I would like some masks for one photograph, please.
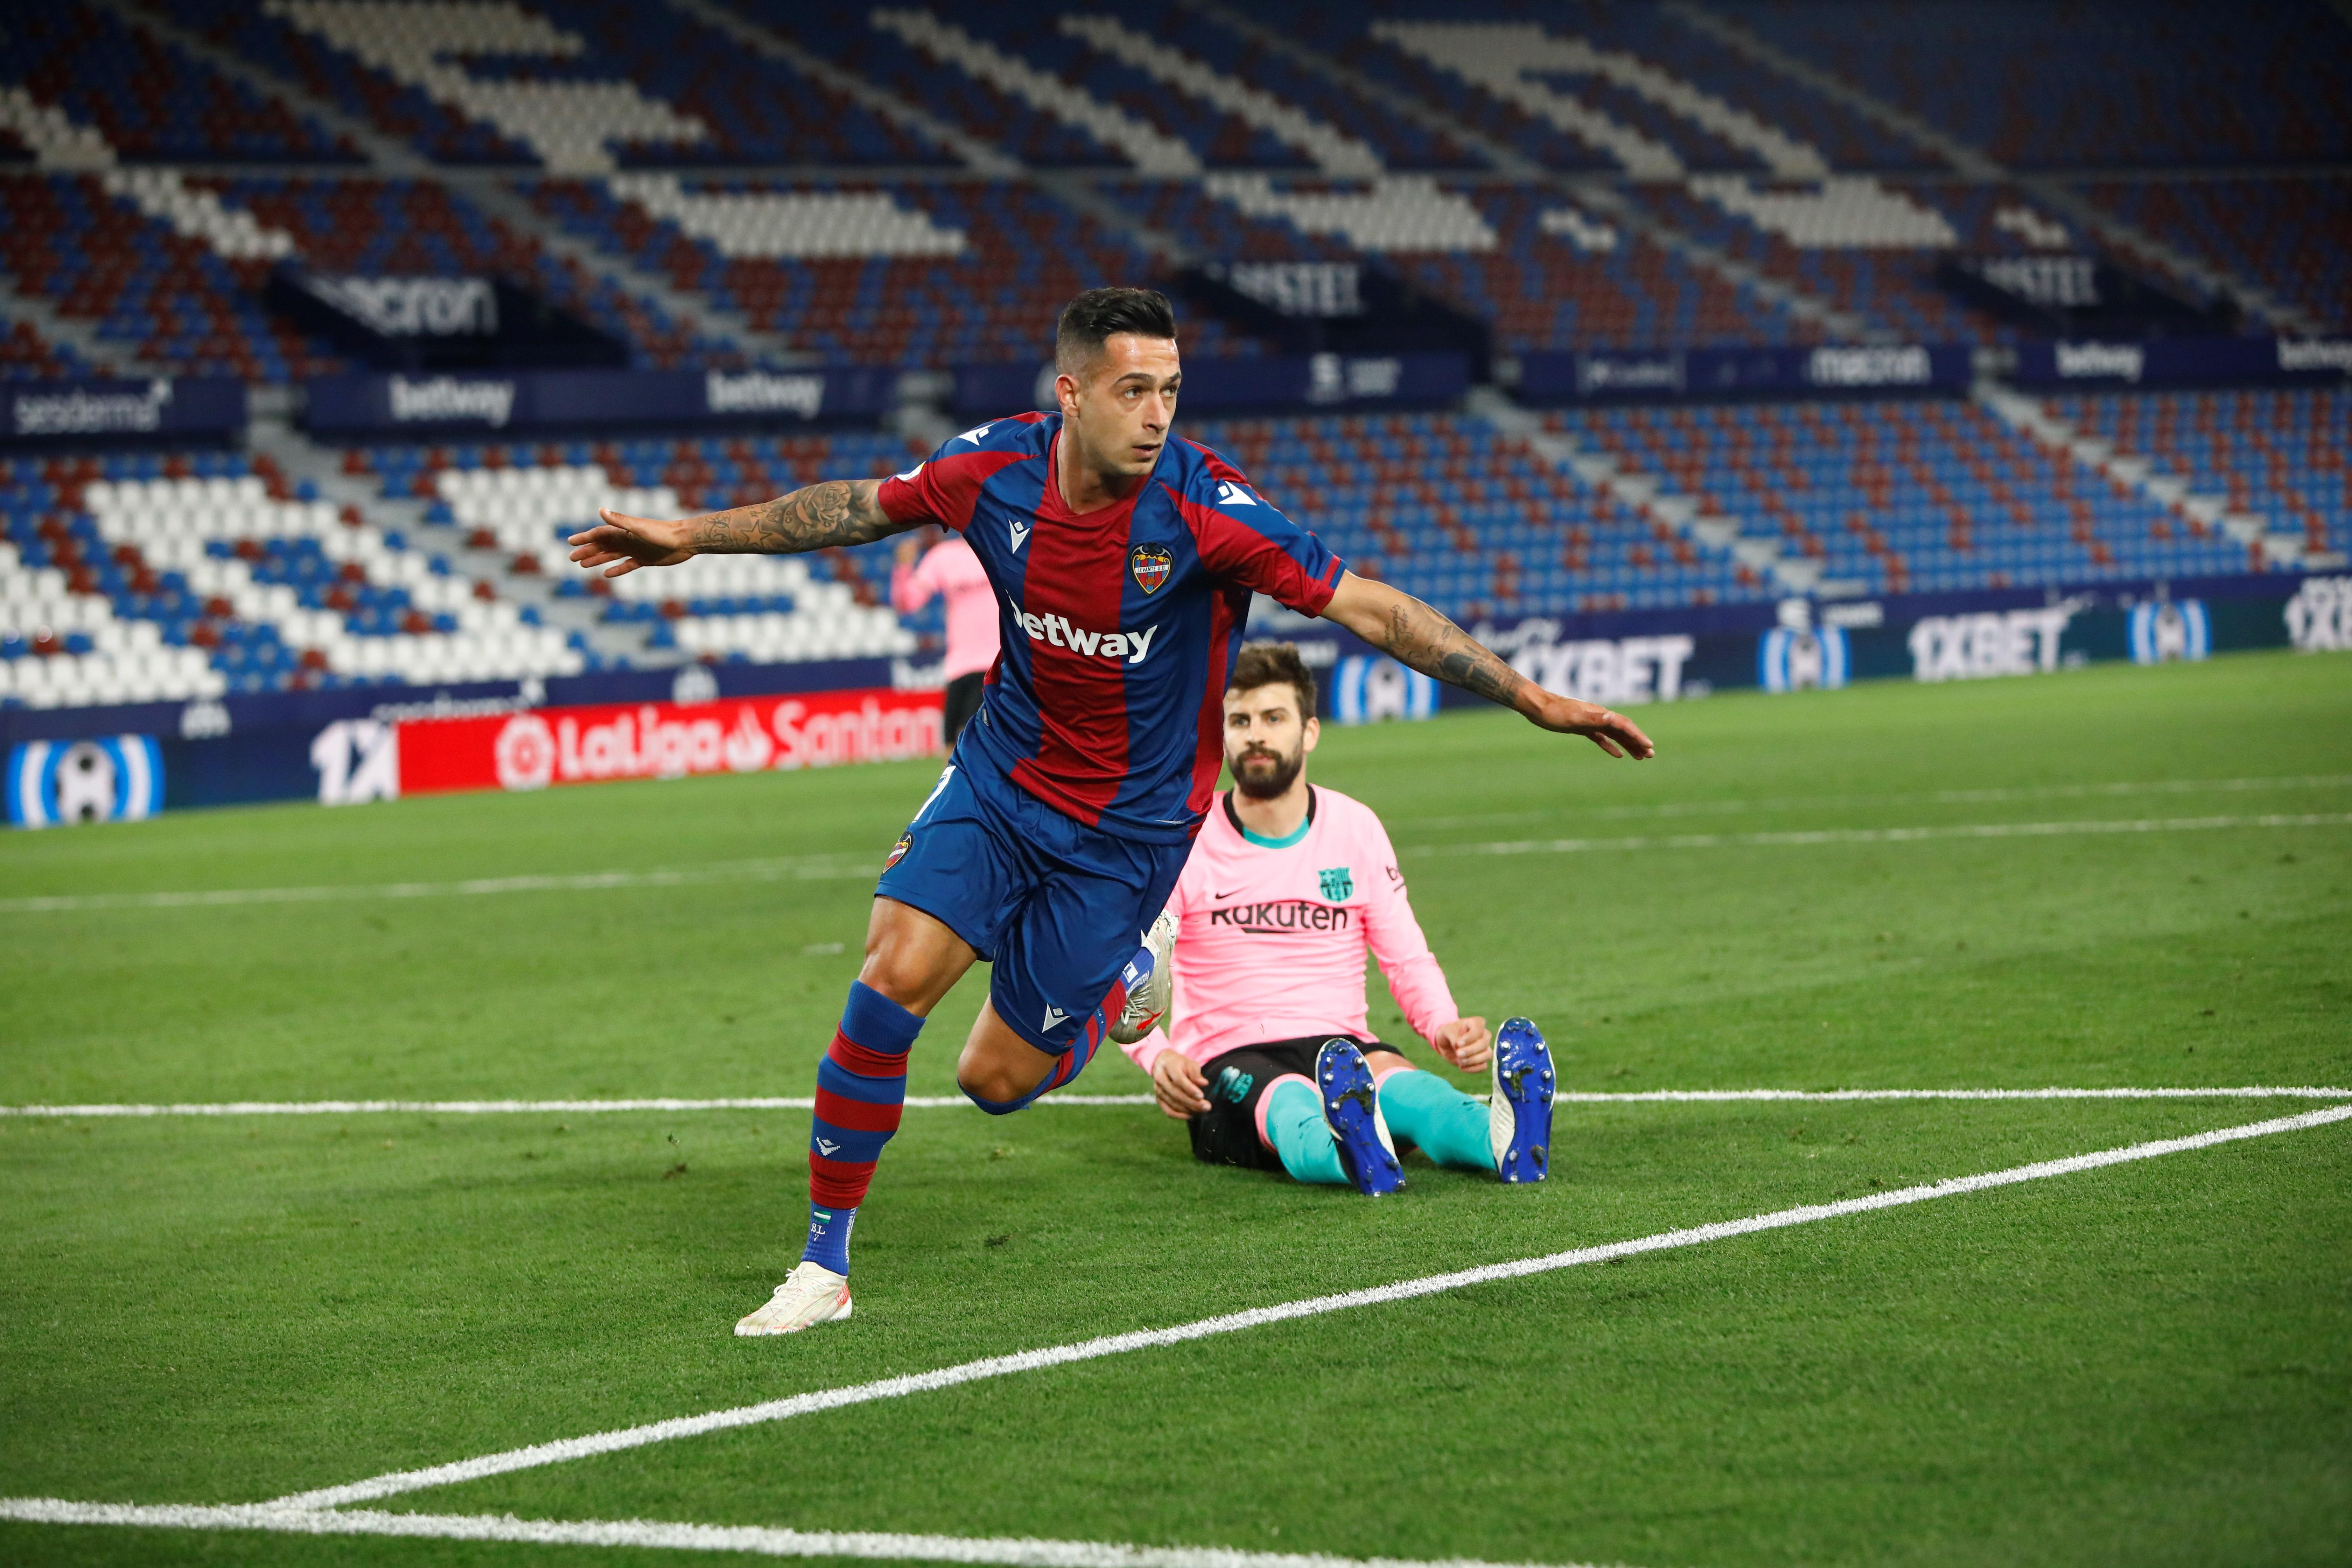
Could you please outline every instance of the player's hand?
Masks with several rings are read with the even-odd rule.
[[[1206,1078],[1199,1067],[1179,1051],[1171,1047],[1162,1051],[1155,1060],[1150,1073],[1156,1100],[1164,1114],[1175,1119],[1185,1119],[1211,1109],[1203,1092]]]
[[[569,537],[572,562],[586,570],[609,565],[604,575],[614,579],[640,567],[677,565],[697,553],[686,542],[683,523],[635,517],[607,508],[600,510],[601,523]]]
[[[1468,1016],[1455,1019],[1440,1026],[1431,1039],[1431,1044],[1440,1056],[1459,1069],[1470,1072],[1485,1070],[1491,1059],[1492,1036],[1483,1017]]]
[[[1541,727],[1557,732],[1584,735],[1611,756],[1649,760],[1656,752],[1650,738],[1632,721],[1599,705],[1546,691],[1539,694],[1541,700],[1528,717]]]
[[[895,546],[894,560],[896,564],[904,567],[912,567],[923,552],[922,545],[912,534],[900,536]]]

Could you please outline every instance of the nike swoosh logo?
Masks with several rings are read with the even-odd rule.
[[[1234,889],[1226,892],[1213,894],[1213,899],[1217,901],[1222,901],[1237,895],[1243,889]]]

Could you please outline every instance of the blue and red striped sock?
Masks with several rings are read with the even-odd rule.
[[[802,1258],[845,1275],[848,1272],[848,1245],[856,1213],[869,1187],[882,1149],[898,1129],[903,1113],[908,1053],[925,1021],[862,982],[853,982],[841,1024],[820,1065],[809,1155],[811,1210],[808,1241]]]

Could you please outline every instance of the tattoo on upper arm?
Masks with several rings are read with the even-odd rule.
[[[1515,706],[1526,679],[1432,606],[1408,596],[1393,605],[1376,642],[1407,666],[1506,706]]]
[[[898,530],[878,504],[878,485],[875,480],[819,482],[766,502],[709,513],[693,520],[692,548],[706,552],[793,553],[869,542]]]

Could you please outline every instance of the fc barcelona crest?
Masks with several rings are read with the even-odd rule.
[[[1154,593],[1163,585],[1174,569],[1173,554],[1166,546],[1155,543],[1137,545],[1130,552],[1130,571],[1139,585],[1147,595]]]

